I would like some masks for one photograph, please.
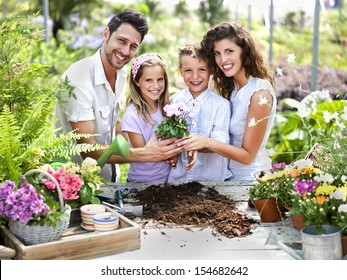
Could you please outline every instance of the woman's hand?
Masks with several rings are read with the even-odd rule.
[[[184,150],[187,151],[194,151],[201,150],[209,147],[209,142],[208,144],[209,138],[207,137],[195,134],[190,134],[189,136],[185,137],[184,137],[179,141],[177,142],[177,146],[180,147],[184,147]]]

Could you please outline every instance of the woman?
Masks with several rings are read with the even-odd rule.
[[[271,169],[271,160],[265,148],[274,120],[276,109],[276,96],[274,90],[274,78],[269,68],[265,65],[264,60],[249,33],[240,24],[222,23],[207,31],[201,43],[202,49],[209,54],[214,73],[213,78],[216,91],[224,97],[231,101],[232,113],[230,128],[231,144],[226,144],[210,138],[197,135],[191,135],[178,145],[186,145],[186,150],[197,150],[206,149],[229,158],[229,167],[234,176],[231,180],[254,180],[256,172]]]

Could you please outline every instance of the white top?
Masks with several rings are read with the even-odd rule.
[[[161,183],[166,182],[171,168],[171,166],[162,160],[161,162],[131,162],[128,171],[128,182],[157,182]],[[153,132],[157,129],[157,124],[165,119],[158,107],[157,113],[151,114],[152,119],[155,123],[151,124],[145,121],[138,113],[136,107],[131,103],[126,110],[123,116],[122,121],[122,131],[128,133],[126,132],[131,132],[143,135],[143,138],[146,145],[151,138],[155,133]]]
[[[266,148],[265,148],[274,122],[276,110],[276,95],[272,86],[269,81],[258,78],[250,77],[247,84],[238,91],[235,88],[231,95],[230,100],[232,104],[232,115],[230,125],[231,144],[238,147],[242,146],[245,131],[248,124],[247,121],[248,111],[251,97],[256,92],[264,89],[269,91],[273,98],[273,105],[271,110],[266,132],[257,154],[253,161],[249,164],[246,165],[230,159],[229,162],[229,167],[234,175],[233,180],[255,180],[255,174],[260,171],[271,169],[271,159],[267,152]]]
[[[229,143],[229,127],[231,108],[228,100],[218,95],[209,88],[194,99],[188,88],[175,94],[171,98],[171,102],[182,102],[192,109],[195,115],[194,120],[197,124],[189,129],[190,133],[197,134],[215,139],[224,143]],[[179,157],[176,168],[171,170],[168,182],[183,182],[198,181],[203,182],[224,181],[232,176],[231,172],[228,169],[228,159],[219,155],[216,153],[198,153],[197,160],[193,166],[189,171],[186,171],[185,167],[188,162],[187,152],[182,152]]]
[[[76,98],[72,97],[61,96],[62,102],[57,103],[54,115],[58,118],[57,127],[63,127],[61,132],[66,133],[72,130],[70,122],[74,122],[95,120],[96,128],[96,134],[100,134],[96,138],[97,143],[109,145],[113,141],[115,134],[115,126],[121,107],[120,102],[124,101],[127,71],[125,67],[118,71],[115,87],[115,94],[106,78],[99,49],[94,55],[83,59],[74,63],[63,73],[62,78],[68,77],[70,83],[74,88],[73,92]],[[111,181],[111,164],[106,164],[102,170],[100,175],[107,181]],[[79,156],[75,156],[74,161],[80,164],[83,158]]]

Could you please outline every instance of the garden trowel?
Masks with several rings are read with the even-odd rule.
[[[134,205],[124,204],[123,201],[123,195],[122,190],[118,189],[115,192],[115,197],[120,209],[120,213],[125,216],[133,216],[138,217],[142,216],[143,210],[143,206],[141,205]]]

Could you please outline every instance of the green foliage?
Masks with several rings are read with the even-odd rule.
[[[54,126],[55,120],[53,115],[55,103],[59,92],[63,91],[71,95],[71,87],[67,87],[66,83],[52,84],[42,83],[43,79],[47,77],[46,66],[39,63],[21,60],[21,49],[29,47],[40,38],[36,33],[40,32],[34,28],[31,21],[26,21],[17,16],[3,22],[0,32],[0,75],[4,77],[0,82],[0,147],[0,181],[7,179],[18,182],[20,175],[44,163],[48,163],[58,157],[69,158],[74,155],[93,150],[100,149],[99,145],[76,144],[77,139],[91,136],[71,133],[57,137]]]
[[[210,26],[214,26],[216,24],[220,22],[225,21],[226,18],[228,18],[229,11],[225,8],[224,9],[223,4],[224,0],[202,0],[199,5],[198,14],[201,20],[208,23]]]

